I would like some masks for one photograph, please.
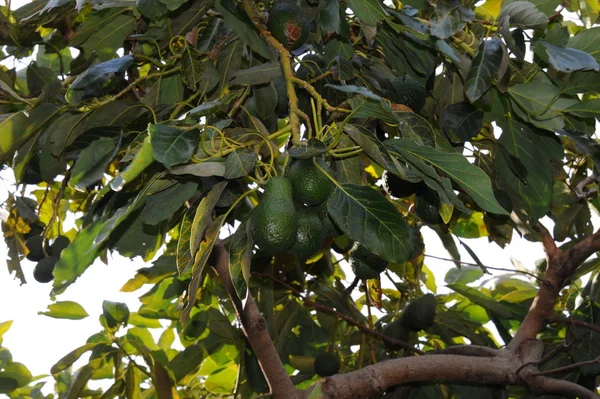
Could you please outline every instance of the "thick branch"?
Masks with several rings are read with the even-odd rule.
[[[322,386],[323,398],[333,398],[337,399],[367,397],[379,394],[394,385],[425,381],[451,381],[475,383],[504,385],[516,382],[516,377],[512,372],[514,365],[508,356],[494,357],[476,357],[456,355],[430,355],[395,359],[381,362],[350,373],[336,375],[322,380]]]
[[[218,275],[235,308],[237,316],[241,323],[243,331],[258,360],[271,391],[273,398],[283,398],[287,399],[300,397],[300,392],[293,385],[276,350],[268,331],[267,324],[250,294],[248,294],[245,306],[243,306],[234,289],[229,270],[229,255],[221,242],[214,246],[213,255],[215,257],[214,268]]]

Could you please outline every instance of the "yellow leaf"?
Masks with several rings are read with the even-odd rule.
[[[502,4],[502,0],[487,0],[485,3],[475,8],[476,17],[479,19],[484,19],[490,21],[494,21],[498,16],[500,12]]]

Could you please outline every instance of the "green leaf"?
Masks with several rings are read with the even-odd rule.
[[[168,364],[168,369],[172,371],[175,378],[175,382],[181,381],[185,376],[190,374],[199,368],[200,365],[206,356],[205,352],[200,345],[195,344],[189,346],[175,356]]]
[[[123,47],[123,43],[126,37],[134,31],[134,27],[135,19],[129,15],[122,14],[110,19],[105,19],[102,28],[92,34],[81,46],[86,54],[95,54],[99,60],[104,61],[111,60],[115,56],[118,49]]]
[[[446,107],[442,113],[440,122],[444,132],[449,138],[452,143],[462,143],[470,140],[478,134],[483,124],[484,113],[470,104],[465,102],[463,103],[455,103]]]
[[[197,130],[182,129],[172,126],[161,124],[149,124],[148,129],[150,136],[150,141],[152,145],[152,154],[155,159],[169,168],[176,164],[187,162],[193,153],[198,143],[199,135]]]
[[[2,339],[3,335],[9,330],[12,325],[13,321],[11,320],[9,321],[1,322],[0,325],[0,339]]]
[[[32,379],[31,373],[26,366],[20,363],[16,362],[12,362],[5,367],[3,371],[0,371],[0,393],[11,393],[14,389],[26,386]]]
[[[212,213],[228,182],[225,180],[214,185],[206,196],[201,201],[196,211],[192,225],[190,235],[190,253],[192,257],[195,257],[201,241],[207,229],[212,221]],[[179,270],[180,275],[184,274],[188,270]]]
[[[246,42],[251,49],[266,59],[270,60],[275,58],[273,52],[263,39],[262,39],[249,19],[239,7],[234,0],[216,0],[215,4],[217,9],[223,17],[226,23],[237,35],[239,37]]]
[[[577,72],[570,74],[569,78],[561,87],[561,92],[565,94],[575,94],[588,92],[595,93],[600,93],[600,73],[591,71],[587,71],[585,72]]]
[[[203,74],[204,64],[198,57],[197,58],[187,46],[184,53],[182,61],[182,73],[181,77],[184,84],[190,89],[195,91],[198,87],[198,83],[202,80]]]
[[[495,157],[495,162],[498,173],[513,191],[517,192],[529,208],[530,217],[536,219],[545,215],[549,209],[552,193],[552,167],[550,162],[551,158],[562,159],[562,147],[551,138],[536,134],[526,125],[518,122],[513,119],[509,119],[505,121],[497,121],[503,132],[498,141],[509,153],[519,159],[527,170],[527,185],[513,174],[503,157]]]
[[[162,75],[153,85],[148,93],[144,97],[142,101],[145,104],[149,106],[156,107],[160,105],[173,105],[179,102],[183,101],[184,91],[184,87],[181,73],[177,73],[166,77]]]
[[[465,86],[465,93],[467,97],[472,103],[479,99],[489,88],[498,71],[502,60],[503,52],[500,39],[495,38],[481,42],[477,53],[469,70]]]
[[[227,179],[234,179],[245,176],[253,171],[258,157],[257,153],[251,149],[247,148],[240,148],[230,154],[226,159],[224,177]]]
[[[51,304],[48,307],[48,311],[44,312],[37,312],[40,314],[59,319],[64,319],[79,320],[89,316],[89,315],[81,305],[76,302],[70,301],[64,301]]]
[[[382,8],[379,3],[375,0],[348,0],[347,5],[351,8],[355,15],[361,22],[363,24],[374,26],[381,22],[385,18],[385,14]]]
[[[591,55],[596,61],[600,62],[600,27],[596,26],[591,28],[582,30],[575,36],[570,38],[568,42],[567,47],[568,47],[583,51]]]
[[[21,111],[16,113],[0,115],[0,162],[4,163],[7,158],[18,148],[18,146],[29,138],[33,132],[31,129],[23,129],[23,127],[28,125],[28,119],[25,113]]]
[[[141,219],[144,224],[154,225],[170,217],[188,200],[194,195],[199,185],[194,182],[187,182],[182,184],[178,183],[164,190],[149,196],[141,213]]]
[[[403,138],[406,138],[414,140],[419,144],[434,147],[436,146],[436,135],[430,123],[423,117],[413,112],[393,112],[397,120],[398,126]]]
[[[492,298],[477,289],[460,284],[448,284],[447,287],[456,292],[464,296],[473,303],[481,306],[490,311],[495,313],[499,317],[508,319],[512,317],[512,313],[504,306]]]
[[[70,187],[74,188],[81,191],[85,191],[88,187],[97,182],[102,178],[109,164],[111,163],[119,148],[114,139],[105,137],[94,141],[82,151],[77,161],[71,170],[71,177],[68,182]]]
[[[67,73],[70,69],[70,65],[72,60],[72,56],[69,48],[67,47],[57,52],[50,46],[41,45],[36,55],[36,61],[39,66],[52,70],[56,76]],[[61,58],[62,60],[62,67],[63,69],[61,73]]]
[[[250,276],[251,258],[253,245],[251,236],[248,233],[246,223],[242,223],[231,237],[229,248],[230,261],[229,262],[229,268],[233,285],[238,296],[241,300],[245,300],[247,296],[248,283]]]
[[[576,71],[584,71],[588,70],[599,71],[600,67],[597,61],[589,54],[583,51],[571,48],[566,48],[560,47],[544,42],[539,42],[545,47],[549,61],[555,69],[562,72],[569,73]]]
[[[282,76],[281,65],[277,62],[270,62],[262,64],[246,69],[238,70],[232,75],[232,79],[227,84],[228,86],[243,85],[259,85],[267,83]]]
[[[330,87],[338,91],[357,95],[361,95],[371,100],[378,101],[382,100],[382,97],[374,93],[367,88],[362,86],[346,85],[341,85],[327,84],[326,87]]]
[[[151,20],[157,20],[164,16],[168,13],[168,9],[165,4],[158,0],[136,0],[135,3],[136,7],[143,15]]]
[[[504,215],[507,214],[506,210],[498,203],[493,193],[491,182],[488,176],[480,168],[470,163],[461,153],[448,153],[440,151],[431,147],[421,146],[409,139],[394,139],[386,141],[386,145],[392,148],[400,153],[407,152],[429,163],[442,171],[449,177],[461,186],[473,199],[478,205],[486,211]]]
[[[541,81],[532,81],[530,82],[516,85],[509,88],[508,91],[512,100],[526,113],[528,117],[540,120],[547,120],[551,118],[557,118],[559,121],[559,130],[564,124],[564,119],[562,116],[562,110],[575,102],[575,100],[559,101],[558,97],[560,93],[560,89],[549,82]]]
[[[513,26],[524,27],[546,24],[548,23],[548,17],[539,10],[533,2],[527,1],[515,1],[509,4],[503,3],[502,9],[498,17],[498,20],[503,27]]]
[[[467,22],[472,21],[475,15],[474,11],[462,5],[462,2],[458,0],[440,0],[434,4],[435,10],[435,17],[430,20],[431,34],[441,39],[447,39],[462,29],[463,29]]]
[[[87,98],[100,96],[104,93],[104,88],[119,74],[123,74],[133,63],[134,59],[132,55],[127,55],[122,57],[114,59],[94,65],[78,76],[67,90],[65,97],[70,104],[77,105]]]
[[[448,284],[456,284],[465,285],[474,282],[480,278],[483,277],[484,273],[480,268],[467,266],[460,269],[456,268],[450,269],[446,274],[444,281]]]
[[[359,97],[355,97],[348,100],[348,102],[351,106],[353,111],[352,118],[373,118],[381,120],[388,123],[395,123],[397,120],[391,108],[383,101],[377,102],[369,101]]]
[[[105,300],[102,304],[103,314],[105,320],[108,327],[112,329],[117,327],[121,324],[126,325],[128,320],[130,312],[126,304],[124,303],[114,302]]]
[[[565,109],[566,112],[573,114],[577,116],[585,118],[589,117],[593,117],[600,120],[600,98],[594,98],[592,99],[587,99],[580,102]]]
[[[334,191],[328,200],[327,205],[329,215],[338,227],[354,240],[359,242],[372,252],[378,255],[387,261],[401,263],[407,260],[412,250],[412,231],[398,210],[379,192],[370,187],[337,183]]]
[[[187,324],[191,311],[195,304],[196,296],[201,282],[204,269],[212,251],[215,243],[219,237],[219,233],[225,221],[226,215],[222,214],[212,221],[206,230],[206,234],[204,235],[204,239],[200,244],[199,250],[195,253],[194,262],[192,266],[192,278],[189,285],[188,291],[188,301],[181,314],[181,321],[184,326]]]

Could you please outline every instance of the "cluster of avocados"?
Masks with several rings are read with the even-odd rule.
[[[427,329],[433,326],[436,314],[436,302],[434,294],[428,293],[409,302],[405,307],[401,315],[401,317],[390,323],[384,328],[383,333],[390,337],[404,342],[408,342],[410,337],[410,333]]]
[[[53,272],[55,264],[57,263],[63,250],[69,245],[70,241],[66,236],[60,235],[55,238],[50,246],[42,234],[43,229],[37,234],[29,235],[26,240],[25,244],[29,252],[26,256],[29,261],[37,262],[33,272],[34,279],[41,283],[46,283],[50,282],[54,279]]]
[[[328,216],[326,202],[333,189],[333,183],[317,167],[312,159],[294,159],[287,168],[286,175],[271,177],[266,185],[263,195],[258,206],[254,209],[250,218],[250,231],[255,244],[267,254],[272,255],[287,251],[301,259],[307,259],[319,251],[326,236],[335,236],[338,232]],[[324,162],[314,160],[326,169]]]

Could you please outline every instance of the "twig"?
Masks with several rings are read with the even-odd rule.
[[[406,349],[416,354],[422,355],[426,353],[415,348],[403,341],[395,339],[374,330],[370,329],[352,318],[332,308],[313,301],[307,298],[298,290],[287,283],[267,274],[252,272],[253,276],[267,279],[287,288],[293,295],[302,300],[304,305],[329,314],[334,315],[338,318],[359,329],[364,334],[388,343],[394,347]]]
[[[591,365],[595,364],[600,363],[600,355],[594,359],[580,362],[565,366],[549,370],[541,371],[536,373],[532,373],[531,376],[540,376],[570,371],[579,367],[587,365]]]
[[[504,268],[488,266],[489,265],[483,265],[488,269],[500,271],[504,271],[517,273],[526,275],[531,277],[539,281],[542,281],[542,279],[536,275],[530,272],[513,269]],[[463,265],[479,267],[479,265],[475,263],[467,262],[440,257],[433,255],[426,254],[423,256],[427,257],[448,262],[459,263]]]

